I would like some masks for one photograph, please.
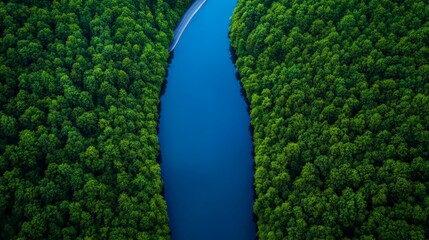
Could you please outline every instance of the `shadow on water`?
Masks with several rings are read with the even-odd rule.
[[[159,99],[165,94],[168,82],[167,78],[168,80],[169,67],[174,57],[174,51],[171,51],[167,60],[167,67],[165,73],[164,80],[161,86],[160,92]],[[158,155],[156,160],[159,165],[163,164],[162,163],[162,153],[160,147],[158,150]],[[157,136],[159,135],[160,121],[160,115],[157,120],[157,127],[156,125]],[[165,200],[165,186],[166,185],[162,184],[161,194]],[[161,101],[159,101],[158,106],[158,113],[161,113],[161,109],[162,105],[161,106]],[[171,236],[172,234],[171,227],[170,230],[169,235]]]
[[[169,67],[174,57],[174,49],[172,52],[171,51],[167,60],[167,68],[165,72],[164,80],[161,86],[160,92],[159,99],[165,94],[168,82],[168,79]],[[161,164],[162,162],[162,156],[160,148],[159,147],[157,159],[156,160],[158,164]],[[157,122],[157,128],[156,126],[157,135],[159,135],[160,125],[160,117],[158,117]],[[161,101],[159,101],[158,104],[158,113],[161,113],[162,107]],[[162,190],[162,194],[164,197],[164,184]]]
[[[249,116],[250,118],[250,111],[251,111],[249,98],[247,95],[247,93],[244,88],[242,81],[242,77],[236,68],[236,71],[235,76],[240,85],[240,93],[246,104],[246,109]],[[254,128],[251,122],[250,121],[249,127],[249,131],[251,138],[252,147],[253,171],[254,172],[256,171],[255,158],[254,134]],[[232,45],[230,45],[229,48],[230,54],[230,58],[234,65],[234,67],[238,58],[238,57]],[[258,217],[253,211],[253,221],[255,224],[257,232],[258,231],[258,227],[257,223],[258,219]],[[253,201],[255,201],[256,197],[255,183],[255,179],[253,176]],[[255,239],[258,239],[256,235]],[[228,33],[228,37],[229,39],[229,35]]]

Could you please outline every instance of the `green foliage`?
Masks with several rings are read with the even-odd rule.
[[[165,201],[161,195],[162,185],[157,157],[159,149],[157,138],[158,102],[167,63],[169,42],[173,35],[173,29],[191,1],[161,1],[104,0],[42,1],[27,0],[23,1],[0,1],[0,221],[0,239],[168,239],[170,233]]]
[[[239,0],[233,16],[230,34],[232,46],[237,56],[236,65],[250,105],[255,147],[255,186],[257,198],[254,205],[259,239],[429,239],[429,160],[429,6],[426,0],[382,1],[377,0],[335,1],[294,0],[290,1]]]

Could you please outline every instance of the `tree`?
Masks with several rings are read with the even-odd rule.
[[[249,1],[239,0],[231,20],[230,35],[235,62],[250,108],[255,149],[255,185],[256,195],[254,211],[258,218],[258,237],[264,239],[296,239],[353,238],[372,239],[407,238],[424,239],[429,233],[424,218],[428,214],[410,214],[425,205],[423,185],[427,185],[426,168],[428,131],[426,99],[429,93],[429,85],[425,85],[427,60],[421,56],[426,56],[427,42],[421,33],[426,32],[425,22],[421,10],[411,9],[423,6],[423,1],[368,1],[324,1],[320,2],[298,1]],[[272,211],[284,206],[294,210],[294,216],[288,211]]]

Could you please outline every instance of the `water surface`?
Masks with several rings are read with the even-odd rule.
[[[253,191],[252,184],[253,174],[252,143],[248,128],[250,120],[246,108],[246,104],[240,93],[240,86],[235,76],[236,71],[230,58],[228,32],[229,20],[237,0],[208,0],[191,21],[174,51],[174,57],[169,68],[166,91],[161,100],[159,135],[162,158],[161,168],[173,240],[226,240],[255,239],[255,226],[252,219]]]

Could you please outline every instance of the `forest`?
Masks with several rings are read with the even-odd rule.
[[[251,123],[254,130],[255,160],[254,184],[256,193],[254,209],[257,219],[258,239],[429,239],[429,20],[429,1],[423,0],[238,0],[230,29],[230,36],[236,64],[250,107]]]
[[[191,0],[152,0],[146,1],[126,0],[1,0],[0,8],[0,239],[168,239],[170,234],[165,200],[162,195],[162,184],[158,159],[159,149],[157,135],[158,107],[161,88],[166,72],[169,44],[173,36],[173,31],[181,16],[190,4]]]

